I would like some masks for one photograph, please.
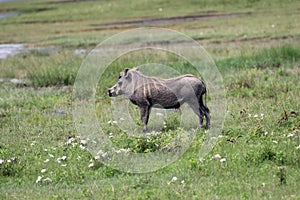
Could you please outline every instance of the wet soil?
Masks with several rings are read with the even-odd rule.
[[[196,15],[192,15],[180,16],[164,18],[150,19],[145,19],[128,21],[116,22],[109,23],[103,24],[97,24],[91,25],[96,27],[99,29],[107,29],[120,28],[128,26],[147,25],[154,25],[170,23],[174,23],[190,21],[200,20],[216,18],[224,18],[237,17],[248,16],[252,14],[250,13],[231,13],[227,14],[216,14]]]

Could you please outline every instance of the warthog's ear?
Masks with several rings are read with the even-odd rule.
[[[131,78],[131,77],[130,73],[128,73],[130,69],[126,68],[124,72],[124,76],[126,79]]]
[[[136,67],[132,70],[139,71],[139,67]]]
[[[129,70],[127,67],[124,71],[124,76],[127,76],[127,73]]]

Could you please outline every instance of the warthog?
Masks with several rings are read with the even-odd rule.
[[[203,124],[203,118],[205,115],[206,121],[206,129],[210,129],[210,116],[208,107],[203,102],[203,96],[206,92],[206,87],[202,80],[193,75],[188,74],[168,79],[164,79],[146,76],[140,73],[138,68],[131,69],[126,69],[120,73],[118,82],[108,90],[108,96],[113,97],[124,94],[131,102],[139,107],[141,120],[144,125],[143,132],[146,131],[150,112],[152,107],[156,107],[168,109],[178,109],[183,103],[187,103],[199,118],[199,128],[201,128]]]

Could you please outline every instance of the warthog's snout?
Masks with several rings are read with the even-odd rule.
[[[114,91],[116,90],[110,89],[109,88],[108,93],[109,97],[113,97],[117,96],[116,92]]]
[[[109,88],[108,93],[109,97],[112,97],[113,96],[111,90]]]

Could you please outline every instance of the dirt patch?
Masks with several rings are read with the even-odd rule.
[[[93,26],[97,26],[99,30],[100,29],[106,29],[121,28],[125,26],[144,25],[153,25],[169,23],[175,23],[188,21],[203,20],[205,19],[220,18],[239,17],[252,15],[250,14],[252,13],[231,13],[227,14],[221,14],[201,15],[194,15],[180,16],[164,18],[152,19],[145,19],[128,21],[116,22],[109,23],[98,25],[91,25]]]

